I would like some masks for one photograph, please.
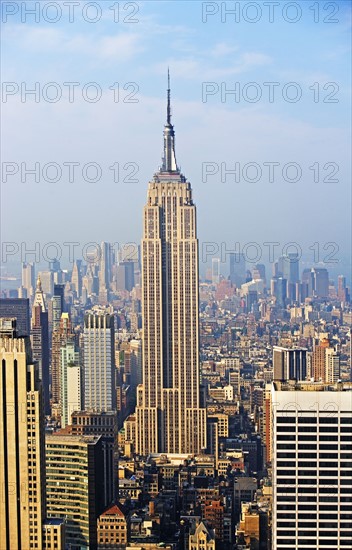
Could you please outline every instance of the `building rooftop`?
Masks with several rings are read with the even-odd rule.
[[[277,381],[273,382],[273,386],[276,391],[308,391],[315,392],[319,391],[324,392],[331,392],[352,391],[352,382],[339,382],[335,384],[324,383],[320,382],[297,382],[295,380],[282,382]]]
[[[102,513],[101,516],[111,516],[109,515],[116,516],[125,517],[123,512],[119,506],[115,504],[113,504]]]
[[[63,518],[46,518],[43,523],[44,526],[50,525],[54,525],[58,526],[65,523],[65,519]]]

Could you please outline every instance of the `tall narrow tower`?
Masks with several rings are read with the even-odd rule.
[[[147,200],[144,210],[142,249],[142,296],[143,352],[142,384],[138,386],[136,414],[137,421],[136,440],[136,451],[142,454],[155,453],[199,453],[206,445],[206,411],[200,402],[198,268],[198,241],[196,231],[196,208],[193,202],[191,185],[181,173],[176,163],[174,127],[171,123],[170,90],[169,84],[167,99],[167,121],[164,127],[164,151],[162,165],[149,184]]]

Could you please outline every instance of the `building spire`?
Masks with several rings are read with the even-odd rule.
[[[167,124],[171,124],[171,109],[170,92],[171,92],[170,87],[170,78],[169,67],[168,70],[168,81],[167,100]]]
[[[175,147],[175,135],[173,126],[171,123],[171,103],[170,96],[171,98],[170,79],[170,73],[168,68],[168,78],[167,101],[167,119],[166,123],[164,127],[164,149],[162,166],[160,172],[173,172],[180,173],[176,162]]]

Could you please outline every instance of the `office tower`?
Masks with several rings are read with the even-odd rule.
[[[57,283],[58,284],[54,284],[54,296],[56,296],[60,297],[61,305],[61,312],[62,314],[65,310],[65,306],[64,291],[65,286],[66,285]]]
[[[87,267],[87,271],[85,276],[82,279],[82,286],[86,289],[88,297],[89,295],[95,294],[97,295],[99,291],[99,279],[96,275],[95,273],[95,269],[92,263],[89,263]]]
[[[164,128],[164,153],[162,165],[149,184],[147,203],[144,209],[144,217],[142,247],[142,311],[143,333],[143,383],[137,390],[137,434],[136,451],[144,455],[157,452],[176,453],[199,453],[206,445],[206,411],[200,403],[199,336],[199,299],[198,242],[196,232],[196,208],[193,202],[191,185],[181,173],[176,163],[174,127],[171,123],[170,91],[168,89],[167,122]]]
[[[115,269],[116,275],[116,290],[124,290],[131,291],[133,288],[135,283],[134,276],[134,269],[135,263],[132,261],[127,261],[125,262],[120,262],[118,266],[117,265]]]
[[[49,366],[50,359],[49,356],[49,332],[48,313],[41,284],[40,274],[38,276],[37,283],[32,310],[31,337],[33,360],[38,362],[39,370],[39,376],[42,382],[44,399],[44,407],[45,415],[50,415]]]
[[[78,411],[82,409],[82,371],[80,361],[80,354],[75,345],[75,342],[71,340],[62,345],[60,350],[61,356],[61,426],[64,427],[71,422],[71,415],[74,411]]]
[[[81,264],[81,260],[78,260],[74,261],[71,278],[71,282],[73,289],[75,292],[78,299],[81,297],[82,289],[82,285]]]
[[[312,355],[312,376],[315,381],[330,383],[337,382],[340,376],[340,355],[331,347],[328,339],[324,338],[314,349]]]
[[[338,289],[337,294],[338,298],[343,304],[349,301],[349,294],[348,289],[346,286],[346,279],[343,275],[339,275],[338,278]]]
[[[42,405],[42,392],[37,367],[31,360],[29,338],[18,337],[16,330],[16,320],[3,318],[0,321],[0,353],[1,357],[0,396],[0,489],[1,493],[0,504],[0,548],[10,550],[35,548],[42,550],[42,523],[45,516],[45,471],[44,448],[44,419]]]
[[[330,383],[335,383],[339,381],[340,377],[340,356],[338,352],[336,352],[334,348],[326,348],[326,355],[325,360],[326,364],[325,371],[325,382]]]
[[[114,317],[107,313],[96,311],[91,311],[85,315],[84,322],[84,405],[87,410],[91,409],[99,411],[110,411],[114,409],[116,405],[115,378],[114,343]]]
[[[295,300],[300,304],[304,303],[306,298],[308,297],[309,293],[308,283],[304,282],[300,283],[301,282],[297,282],[295,285]]]
[[[272,388],[273,437],[272,441],[273,501],[273,519],[272,524],[273,550],[306,548],[311,549],[336,549],[349,548],[352,540],[351,515],[352,484],[350,474],[352,462],[352,452],[350,444],[352,436],[352,384],[325,385],[309,383],[291,384],[274,382]]]
[[[27,297],[29,297],[33,295],[35,287],[35,271],[34,264],[32,263],[24,263],[26,262],[22,263],[22,287],[24,287],[27,291]]]
[[[59,327],[53,331],[52,340],[51,375],[51,392],[52,396],[51,400],[53,416],[60,416],[61,414],[61,347],[65,345],[68,340],[73,340],[74,336],[72,330],[70,318],[68,313],[62,313],[60,321]]]
[[[130,358],[131,386],[135,387],[142,383],[142,341],[134,339],[129,342],[130,350]]]
[[[266,280],[266,274],[265,265],[263,264],[256,264],[252,270],[252,280],[261,279],[264,281]]]
[[[295,380],[299,381],[307,379],[307,349],[303,348],[286,348],[278,346],[274,346],[273,351],[273,379],[278,381]]]
[[[59,272],[61,269],[60,265],[60,261],[56,258],[48,262],[48,266],[50,271],[57,272]]]
[[[325,298],[329,296],[329,277],[327,269],[323,268],[312,268],[313,295],[319,298]]]
[[[16,318],[16,328],[18,336],[24,337],[30,335],[30,318],[29,299],[21,298],[2,298],[0,301],[0,318]]]
[[[219,284],[220,280],[220,259],[218,258],[212,258],[212,284],[215,285]]]
[[[246,282],[246,264],[245,257],[243,253],[230,253],[229,257],[230,261],[230,281],[238,287],[239,287]]]
[[[111,276],[111,247],[110,243],[102,242],[101,244],[100,251],[99,274],[99,291],[105,290],[109,290],[110,286]]]
[[[92,435],[101,436],[103,455],[104,484],[102,489],[103,493],[103,505],[107,506],[116,499],[118,493],[117,488],[118,458],[117,440],[118,432],[118,423],[117,412],[113,411],[100,413],[87,411],[74,411],[71,417],[71,424],[67,429],[74,435]]]
[[[65,531],[66,547],[71,548],[96,548],[97,542],[97,519],[103,510],[104,479],[103,456],[101,436],[85,436],[63,435],[59,433],[46,437],[46,484],[47,514],[48,518],[57,517],[66,519]]]
[[[51,313],[51,332],[58,329],[59,328],[62,311],[61,306],[62,302],[60,296],[56,296],[54,295],[51,299],[50,303]]]
[[[24,299],[28,298],[27,290],[22,286],[21,285],[18,289],[18,298],[20,299]]]
[[[41,282],[42,289],[45,295],[51,296],[53,295],[54,285],[54,281],[53,272],[49,271],[42,271],[38,273],[38,277],[40,278]]]
[[[271,294],[276,298],[276,302],[279,308],[284,308],[286,307],[287,291],[287,280],[281,277],[277,277],[276,279],[275,277],[271,279]]]
[[[281,277],[287,280],[288,284],[291,283],[296,284],[299,280],[299,253],[289,253],[282,256],[278,259],[277,266],[277,277]]]
[[[312,356],[312,376],[315,381],[326,382],[326,349],[328,349],[330,344],[328,339],[324,338],[317,346],[316,344]]]
[[[314,274],[312,269],[307,268],[303,270],[302,275],[302,284],[303,284],[307,285],[308,291],[308,295],[306,296],[311,296],[313,295],[314,283]]]

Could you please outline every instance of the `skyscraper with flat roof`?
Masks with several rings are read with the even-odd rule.
[[[25,298],[2,298],[0,301],[0,318],[16,318],[16,328],[18,336],[26,337],[30,335],[30,320],[29,299]]]
[[[272,386],[272,460],[273,482],[273,515],[272,528],[273,550],[320,549],[341,549],[350,547],[352,538],[351,516],[352,486],[351,480],[352,454],[351,444],[352,436],[352,383],[331,385],[316,383],[284,383],[274,382]]]
[[[174,129],[171,123],[170,87],[168,91],[167,120],[164,129],[164,152],[162,165],[149,184],[147,203],[144,208],[142,251],[142,311],[143,333],[143,382],[137,389],[137,433],[136,450],[143,455],[156,452],[179,453],[197,453],[206,447],[206,409],[201,405],[199,359],[199,302],[198,293],[199,275],[198,242],[196,228],[196,208],[193,201],[191,185],[180,171],[176,162]]]
[[[104,490],[104,469],[102,441],[100,436],[87,435],[83,436],[57,434],[46,436],[46,479],[47,513],[48,518],[56,517],[66,519],[65,532],[65,541],[68,548],[97,548],[97,519],[104,508],[103,498]]]
[[[85,314],[83,339],[84,343],[84,405],[86,410],[107,411],[115,410],[116,404],[115,375],[114,344],[114,316],[101,311],[92,311]]]

